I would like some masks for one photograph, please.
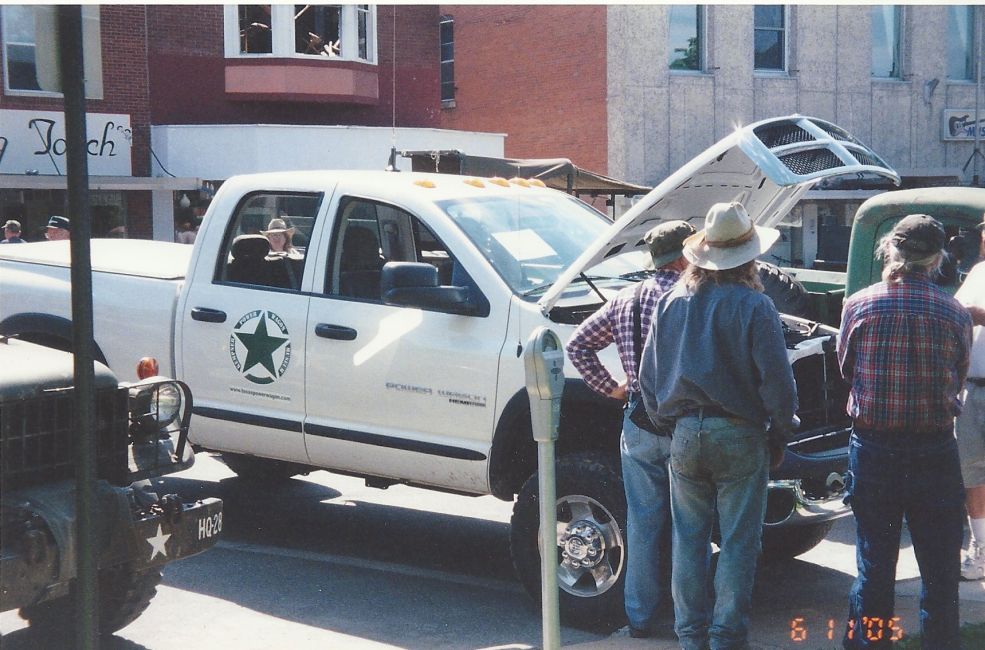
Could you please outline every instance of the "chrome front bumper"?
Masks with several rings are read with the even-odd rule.
[[[830,493],[826,496],[817,498],[807,495],[802,488],[800,480],[771,480],[769,484],[767,513],[765,527],[782,527],[820,523],[840,518],[851,514],[851,508],[843,502],[845,494],[843,477],[833,475],[829,479]]]

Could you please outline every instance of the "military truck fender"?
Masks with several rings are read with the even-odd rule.
[[[19,313],[6,318],[0,323],[0,335],[15,336],[21,340],[32,342],[47,347],[67,352],[72,352],[72,321],[63,317],[40,313]],[[93,352],[95,360],[103,364],[108,365],[105,357],[97,343]]]
[[[569,378],[565,380],[556,455],[587,450],[617,450],[622,420],[620,402],[597,395],[580,379]],[[492,493],[499,498],[508,501],[518,494],[524,483],[537,469],[536,464],[537,451],[532,436],[528,396],[525,390],[516,392],[508,401],[496,427],[490,459],[490,483]]]

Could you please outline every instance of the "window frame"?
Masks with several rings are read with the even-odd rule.
[[[671,74],[692,75],[706,74],[708,56],[707,52],[708,34],[708,6],[703,4],[693,5],[669,5],[668,10],[668,48],[666,54],[667,69]],[[695,6],[697,23],[696,30],[696,36],[698,40],[698,63],[697,68],[672,68],[670,57],[671,52],[670,33],[670,21],[671,13],[674,9],[685,6]]]
[[[240,51],[239,4],[226,4],[224,8],[224,55],[226,59],[268,58],[307,60],[342,61],[378,65],[377,5],[368,4],[340,4],[341,9],[339,34],[341,51],[339,55],[330,57],[295,52],[295,35],[294,4],[271,4],[271,53],[245,53]],[[366,16],[366,58],[359,58],[359,15]]]
[[[455,59],[454,54],[454,17],[451,15],[443,15],[439,17],[439,75],[440,97],[443,108],[450,108],[456,105],[456,90],[454,70],[454,63]],[[450,81],[446,82],[444,79],[444,71],[446,63],[451,65]],[[445,25],[450,25],[451,34],[451,38],[447,43],[444,39],[444,29]],[[444,59],[444,50],[446,45],[450,46],[451,50],[451,59]],[[450,92],[446,95],[446,88],[450,88]]]
[[[892,71],[887,75],[879,75],[875,74],[873,58],[875,54],[874,43],[870,43],[870,77],[877,81],[905,81],[904,70],[905,34],[906,16],[905,7],[901,5],[872,5],[870,11],[870,37],[872,32],[872,21],[876,16],[875,11],[890,8],[894,11],[893,27],[896,33],[893,45],[893,61],[895,69],[895,75]]]
[[[950,23],[951,12],[958,9],[969,10],[968,20],[969,36],[968,43],[970,50],[966,52],[966,61],[967,77],[950,77],[951,60],[948,52],[945,67],[945,78],[948,82],[957,83],[975,83],[980,62],[976,60],[978,34],[980,21],[978,14],[980,10],[978,5],[947,5],[948,14],[948,23]]]
[[[753,9],[753,69],[755,74],[787,74],[789,71],[789,56],[790,40],[789,35],[790,15],[789,6],[781,4],[779,5],[761,5],[779,7],[782,12],[782,24],[779,28],[773,27],[760,27],[756,25],[755,11],[755,7],[760,5],[755,5]],[[760,31],[764,31],[779,32],[782,40],[781,65],[777,68],[756,67],[756,45],[755,41],[756,33]]]

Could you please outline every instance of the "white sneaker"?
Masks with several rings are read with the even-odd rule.
[[[961,565],[961,578],[965,580],[980,580],[985,578],[985,548],[980,547],[974,540],[970,545],[965,558]]]

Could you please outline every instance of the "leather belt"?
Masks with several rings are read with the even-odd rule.
[[[679,417],[698,417],[702,418],[715,417],[723,418],[736,417],[735,415],[716,406],[704,406],[686,409],[685,409]]]
[[[978,387],[985,387],[985,378],[973,377],[969,377],[965,380],[969,383]]]

